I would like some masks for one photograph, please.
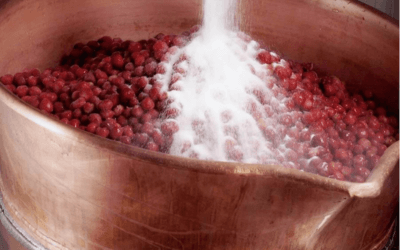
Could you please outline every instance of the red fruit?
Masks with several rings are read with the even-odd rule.
[[[131,42],[128,47],[128,51],[132,53],[134,52],[138,52],[142,50],[143,47],[142,47],[141,43],[137,42]]]
[[[120,105],[116,105],[113,109],[115,116],[119,116],[123,113],[124,109],[124,106],[123,106],[119,104]]]
[[[98,108],[98,104],[99,105],[101,101],[99,97],[95,96],[91,97],[93,98],[90,98],[89,102],[94,104],[96,108]]]
[[[259,61],[261,63],[266,64],[270,64],[272,63],[272,59],[271,54],[267,51],[263,51],[261,52],[257,55],[258,62]]]
[[[303,104],[305,100],[305,96],[303,92],[297,92],[293,94],[293,99],[296,105],[301,106],[303,105],[301,104]]]
[[[135,106],[134,108],[133,106],[131,113],[133,117],[140,118],[144,113],[143,109],[139,106]]]
[[[80,118],[82,116],[82,112],[81,109],[75,109],[72,113],[72,117],[75,118]]]
[[[81,89],[78,93],[79,93],[79,97],[82,98],[83,98],[87,101],[93,96],[93,92],[92,90],[88,88],[83,88],[85,89]]]
[[[336,150],[335,151],[335,155],[334,155],[336,159],[343,161],[349,159],[350,155],[349,156],[349,151],[348,151],[344,149],[340,148]]]
[[[370,128],[371,128],[375,131],[378,131],[379,130],[381,125],[380,124],[379,120],[375,116],[371,116],[373,117],[370,117],[368,124]]]
[[[147,97],[143,99],[140,104],[143,109],[144,110],[148,110],[146,111],[153,109],[155,105],[153,100],[149,97]]]
[[[154,119],[155,119],[159,117],[159,112],[157,110],[153,109],[152,109],[145,114],[149,114],[153,120]]]
[[[89,123],[86,128],[86,132],[87,131],[91,133],[95,133],[98,126],[98,123]]]
[[[235,161],[241,161],[243,158],[243,154],[241,150],[234,148],[235,149],[228,150],[228,158]]]
[[[290,78],[291,74],[292,74],[292,70],[289,68],[284,67],[280,66],[277,66],[274,71],[275,73],[279,78],[283,80],[283,79]]]
[[[22,73],[16,73],[14,76],[14,81],[15,85],[19,86],[24,85],[26,85],[26,79],[24,77]]]
[[[183,46],[187,43],[187,39],[181,36],[177,36],[173,38],[172,43],[171,45],[174,46],[182,47]]]
[[[75,74],[77,78],[81,78],[88,72],[87,69],[79,68],[77,70],[76,68]]]
[[[165,142],[164,137],[161,132],[157,129],[155,129],[151,135],[151,136],[153,139],[153,140],[157,145],[162,146],[164,143]]]
[[[113,127],[110,131],[109,137],[110,135],[111,139],[116,139],[120,138],[123,134],[123,129],[119,127]]]
[[[60,118],[65,119],[63,118],[70,120],[72,117],[72,111],[70,110],[66,110],[68,111],[65,111],[60,114]]]
[[[146,145],[146,144],[149,140],[149,136],[147,134],[143,133],[138,133],[133,136],[133,142],[136,144],[140,146]]]
[[[121,136],[119,139],[122,143],[130,145],[132,142],[132,141],[131,137],[127,136]]]
[[[120,96],[121,102],[125,103],[127,102],[135,96],[135,92],[130,88],[128,87],[124,87],[120,92]]]
[[[125,87],[125,79],[123,77],[119,76],[112,76],[109,78],[111,83],[116,86],[116,87],[121,88]]]
[[[158,100],[160,95],[160,89],[155,87],[154,87],[150,89],[148,93],[149,97],[154,101]]]
[[[114,113],[112,110],[102,110],[100,113],[101,117],[104,119],[110,118],[114,117],[115,114]]]
[[[337,90],[333,84],[328,84],[324,85],[324,91],[325,95],[329,97],[330,96],[334,96],[337,92]]]
[[[363,168],[367,167],[367,165],[368,163],[366,158],[363,154],[359,154],[357,155],[353,158],[353,162],[355,167],[365,167]]]
[[[144,89],[147,85],[149,82],[148,78],[143,76],[143,77],[138,78],[137,83],[136,81],[136,86],[140,89]]]
[[[160,40],[156,42],[155,42],[153,46],[153,50],[156,52],[166,53],[169,47],[168,47],[167,43],[163,42],[165,41]]]
[[[132,58],[134,61],[135,66],[137,67],[143,65],[145,61],[145,57],[142,55],[139,54],[137,55],[133,58]]]
[[[57,114],[64,112],[65,110],[64,106],[62,102],[56,102],[53,104],[54,112]]]
[[[96,134],[100,136],[105,138],[108,137],[108,136],[110,132],[107,128],[101,127],[97,127],[95,133],[96,131]]]
[[[140,122],[143,124],[147,122],[149,122],[153,119],[152,118],[151,114],[147,113],[146,113],[142,115],[140,119]]]
[[[75,101],[71,103],[70,108],[74,109],[78,109],[82,107],[83,107],[86,102],[85,98],[81,97],[79,97],[79,98],[75,100]]]
[[[48,113],[51,113],[53,110],[53,104],[48,98],[44,98],[40,101],[39,108],[40,109]]]
[[[15,77],[10,74],[9,74],[2,76],[0,79],[1,82],[5,85],[12,85],[14,78]]]
[[[147,143],[145,147],[147,149],[151,151],[159,152],[157,151],[159,151],[159,147],[155,142],[151,142],[151,141]]]
[[[166,120],[168,121],[164,121],[161,125],[161,130],[163,134],[169,136],[179,131],[179,127],[177,123],[176,122],[171,120]]]
[[[310,141],[311,139],[311,133],[308,131],[304,131],[300,132],[300,140],[303,141]]]
[[[94,73],[96,78],[98,79],[96,80],[103,79],[108,79],[108,78],[107,74],[103,71],[99,69],[96,69]]]
[[[305,99],[302,105],[301,105],[304,110],[311,110],[313,106],[314,103],[312,99]]]
[[[151,77],[152,76],[156,73],[157,65],[157,63],[156,62],[152,62],[147,64],[144,66],[144,72],[147,76]]]
[[[341,162],[336,162],[332,161],[330,162],[329,162],[328,166],[328,170],[330,174],[333,174],[338,171],[342,171],[340,170],[344,167],[343,166]]]
[[[83,108],[83,111],[87,114],[91,114],[89,113],[93,112],[95,105],[93,103],[87,102],[83,105],[82,110]]]
[[[130,81],[132,78],[132,72],[128,71],[124,71],[121,73],[121,77],[126,81]]]
[[[114,67],[119,69],[124,67],[124,60],[122,56],[120,55],[122,54],[117,53],[113,53],[111,56],[111,63]]]
[[[140,67],[136,67],[133,72],[133,75],[137,77],[143,76],[144,74],[144,67],[142,66],[138,66]]]
[[[78,128],[80,125],[80,121],[77,119],[73,119],[69,121],[68,124],[76,128]]]
[[[112,100],[108,99],[101,101],[98,106],[98,108],[102,111],[104,111],[111,110],[113,106],[113,104]]]
[[[145,122],[141,128],[141,132],[150,135],[154,132],[154,126],[153,124],[149,122]]]
[[[303,76],[304,79],[308,79],[309,80],[313,83],[317,82],[318,80],[318,76],[315,71],[307,71],[309,72],[304,72],[302,76]]]
[[[133,107],[134,106],[138,105],[139,103],[138,99],[135,97],[134,97],[130,99],[129,102],[129,106]]]
[[[15,90],[15,93],[21,98],[27,95],[29,90],[29,88],[25,85],[20,85],[22,86],[18,86]]]
[[[30,96],[23,96],[25,97],[20,98],[24,101],[28,103],[32,106],[36,108],[38,107],[39,103],[39,101],[37,97],[35,95],[34,97]],[[8,86],[14,86],[12,85],[5,85]]]
[[[126,126],[122,127],[123,131],[123,135],[132,138],[134,134],[133,130],[131,126]]]
[[[126,64],[125,65],[125,70],[126,70],[130,72],[134,70],[135,69],[133,64],[134,63],[130,62]]]
[[[363,177],[362,181],[364,181],[367,177],[368,179],[369,173],[370,175],[370,170],[369,170],[365,167],[360,166],[356,166],[355,168],[355,172],[361,176],[362,177]]]
[[[347,113],[344,118],[343,120],[346,124],[350,125],[355,124],[357,120],[357,116],[352,113]]]
[[[27,80],[27,85],[30,86],[36,86],[38,83],[38,77],[34,76],[29,76]]]
[[[125,126],[128,125],[128,121],[127,118],[126,118],[122,115],[121,115],[117,117],[117,121],[121,126]]]
[[[349,176],[353,173],[353,169],[346,166],[343,166],[342,170],[341,171],[341,172],[343,175],[348,177]]]

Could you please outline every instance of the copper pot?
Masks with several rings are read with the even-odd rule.
[[[379,249],[384,243],[393,226],[395,209],[399,199],[399,142],[388,149],[366,183],[359,184],[335,180],[299,171],[272,166],[200,161],[151,152],[104,139],[62,124],[24,103],[0,86],[0,159],[1,173],[0,186],[6,209],[17,223],[32,237],[49,249],[307,249]],[[288,58],[316,63],[319,72],[334,74],[347,81],[349,88],[371,88],[382,102],[396,112],[398,108],[399,28],[395,21],[356,1],[270,0],[254,0],[241,2],[242,29]],[[136,40],[150,37],[158,33],[178,33],[201,21],[201,1],[157,0],[116,1],[96,0],[20,0],[2,2],[0,8],[0,74],[15,73],[27,67],[46,67],[55,65],[62,54],[76,42],[96,39],[104,35]]]

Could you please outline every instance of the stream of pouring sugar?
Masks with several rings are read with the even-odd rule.
[[[183,48],[180,55],[186,55],[187,60],[178,60],[178,55],[173,59],[170,68],[179,68],[183,78],[173,84],[180,88],[169,92],[169,97],[174,101],[170,106],[180,110],[180,114],[176,119],[180,129],[174,136],[174,140],[170,150],[171,154],[210,160],[227,161],[239,161],[249,163],[258,163],[263,156],[273,160],[274,156],[270,150],[271,144],[264,137],[259,127],[258,120],[251,115],[250,109],[265,114],[263,108],[254,95],[252,91],[257,90],[267,93],[271,92],[263,81],[253,72],[261,72],[265,75],[271,74],[268,70],[255,60],[258,49],[258,44],[239,37],[237,32],[233,32],[233,26],[236,0],[230,0],[216,1],[212,0],[205,0],[203,26],[194,39],[187,46]]]

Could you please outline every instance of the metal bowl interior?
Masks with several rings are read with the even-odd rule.
[[[151,152],[104,139],[62,124],[23,103],[4,88],[0,86],[0,159],[1,173],[0,186],[6,208],[18,224],[48,249],[273,249],[366,249],[380,246],[382,240],[392,227],[395,209],[398,204],[398,186],[399,142],[391,145],[365,184],[359,184],[339,181],[299,171],[272,166],[200,161]],[[261,1],[243,1],[240,10],[243,15],[241,22],[242,29],[258,40],[287,57],[295,60],[315,62],[319,72],[334,74],[347,81],[349,89],[372,88],[380,101],[394,112],[398,111],[398,74],[399,34],[398,23],[354,1]],[[0,34],[8,34],[0,39],[0,46],[3,50],[0,56],[0,74],[13,73],[32,67],[44,68],[55,65],[65,51],[69,50],[74,43],[94,39],[107,35],[136,40],[151,37],[158,33],[178,33],[201,21],[201,1],[103,1],[83,0],[77,1],[23,0],[4,2],[0,9]]]

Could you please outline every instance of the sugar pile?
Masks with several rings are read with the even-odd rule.
[[[263,104],[275,102],[277,109],[284,105],[273,96],[272,89],[274,85],[273,68],[285,62],[281,60],[280,64],[275,63],[269,69],[266,64],[262,65],[255,59],[260,51],[259,45],[240,32],[233,31],[233,22],[235,10],[235,1],[231,0],[221,1],[209,1],[205,1],[203,27],[197,32],[192,34],[193,38],[186,46],[175,52],[166,66],[166,73],[157,77],[161,80],[171,102],[169,109],[177,110],[180,115],[173,117],[179,126],[179,131],[174,136],[170,151],[171,154],[208,160],[231,161],[239,161],[247,163],[265,162],[266,159],[276,159],[277,153],[274,149],[281,148],[281,152],[286,152],[283,143],[285,138],[280,138],[279,142],[267,139],[261,128],[276,130],[276,123],[273,118],[269,119]],[[261,100],[256,96],[270,96],[271,100]],[[283,107],[281,115],[285,112]]]

